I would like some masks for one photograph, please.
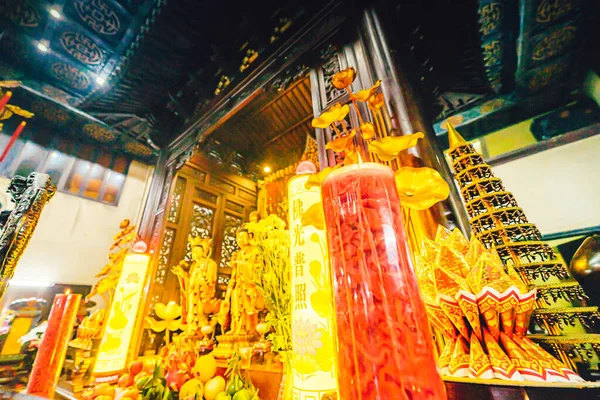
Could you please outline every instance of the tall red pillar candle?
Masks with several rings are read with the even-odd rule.
[[[32,369],[27,388],[27,393],[31,395],[50,399],[54,398],[55,391],[62,368],[68,345],[81,299],[81,295],[77,294],[58,294],[55,297],[48,321],[47,327]]]
[[[337,327],[337,355],[340,398],[358,400],[391,400],[446,399],[445,388],[437,369],[431,335],[424,306],[413,270],[403,223],[399,199],[392,170],[380,164],[362,163],[347,166],[334,171],[327,177],[322,186],[322,196],[334,284]]]

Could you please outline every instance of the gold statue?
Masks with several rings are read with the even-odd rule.
[[[238,230],[236,237],[237,243],[240,249],[232,255],[230,262],[232,270],[231,277],[227,289],[219,320],[223,326],[227,318],[227,313],[229,313],[230,319],[229,329],[226,334],[229,335],[251,335],[255,334],[255,329],[258,322],[258,312],[264,308],[264,301],[258,292],[255,281],[255,269],[258,265],[258,250],[251,242],[250,234],[245,230]]]
[[[184,317],[185,331],[187,335],[195,335],[199,332],[200,328],[208,323],[207,317],[204,311],[207,305],[215,296],[215,287],[217,279],[217,265],[215,261],[211,259],[212,247],[212,239],[208,238],[189,237],[189,241],[191,248],[192,261],[190,265],[184,259],[176,266],[172,268],[172,272],[178,277],[181,291],[181,304],[183,308],[182,316]]]

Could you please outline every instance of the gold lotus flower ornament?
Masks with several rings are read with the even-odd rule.
[[[370,109],[374,111],[378,110],[383,106],[384,102],[384,97],[383,93],[372,94],[368,99],[368,105]]]
[[[337,165],[333,167],[327,167],[323,169],[319,172],[314,174],[311,174],[309,178],[305,184],[305,188],[308,190],[314,187],[320,187],[325,179],[331,172],[340,167],[341,166]]]
[[[323,113],[318,117],[312,120],[312,127],[324,129],[334,122],[342,121],[346,117],[350,110],[349,105],[342,105],[338,103],[334,105],[329,109],[330,110]]]
[[[356,77],[356,71],[353,67],[349,67],[335,74],[332,78],[332,85],[338,89],[343,89],[348,87],[352,84]]]
[[[375,126],[370,122],[364,122],[360,127],[361,137],[365,140],[370,140],[374,138],[375,134]]]
[[[449,195],[450,189],[447,183],[436,170],[428,167],[422,167],[418,168],[410,167],[402,167],[395,172],[395,180],[401,202],[403,206],[418,210],[426,210],[438,202],[446,199]]]
[[[181,306],[172,301],[167,304],[157,303],[154,308],[156,316],[162,320],[157,320],[150,317],[146,317],[146,320],[154,332],[161,332],[167,330],[165,337],[168,344],[169,340],[169,331],[175,331],[181,328],[182,321],[181,316],[182,310]]]
[[[341,136],[333,140],[326,144],[326,149],[331,150],[335,152],[342,152],[348,150],[353,144],[353,139],[356,135],[356,131],[352,130],[349,134],[345,136]]]
[[[400,152],[416,145],[419,139],[423,138],[425,134],[418,132],[410,135],[396,136],[389,136],[369,143],[369,151],[374,153],[383,161],[392,161],[398,156]]]
[[[351,94],[351,99],[356,100],[360,102],[364,102],[368,101],[371,96],[375,95],[377,90],[380,86],[381,82],[381,80],[377,80],[377,81],[371,88],[365,89],[362,90],[356,93]]]

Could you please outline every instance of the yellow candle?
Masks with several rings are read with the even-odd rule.
[[[290,252],[292,271],[292,346],[293,398],[299,400],[320,399],[324,394],[337,390],[337,379],[335,370],[332,289],[322,210],[320,189],[316,186],[308,191],[304,186],[310,175],[298,175],[288,182],[289,209]]]

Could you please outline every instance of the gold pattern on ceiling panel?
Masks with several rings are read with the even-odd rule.
[[[52,65],[51,70],[53,76],[58,80],[66,84],[74,89],[83,90],[87,89],[91,83],[90,78],[84,73],[80,71],[74,67],[61,62],[57,62]]]
[[[105,0],[74,0],[74,7],[80,18],[91,28],[98,33],[106,35],[116,35],[120,30],[121,24],[117,15],[110,5]]]
[[[33,28],[38,26],[41,20],[41,16],[39,11],[30,1],[22,0],[15,2],[8,0],[0,0],[0,15],[5,15],[14,23],[22,27]]]
[[[116,136],[112,131],[101,126],[96,124],[87,124],[83,126],[83,130],[89,137],[104,143],[111,142],[115,140]]]
[[[541,0],[538,6],[536,14],[536,21],[539,23],[547,23],[556,20],[569,13],[575,9],[575,5],[573,0]]]
[[[482,6],[479,11],[479,17],[480,31],[482,35],[486,35],[493,31],[497,28],[499,24],[502,19],[503,13],[503,7],[501,3],[497,2],[492,2],[492,3]]]
[[[105,55],[101,48],[90,38],[86,35],[74,32],[63,32],[59,41],[64,50],[70,55],[79,61],[87,65],[101,65],[105,60]]]
[[[569,26],[563,27],[551,33],[540,41],[534,48],[532,56],[532,60],[541,61],[550,58],[559,54],[573,43],[576,37],[576,26]]]
[[[59,123],[65,123],[70,121],[70,117],[68,113],[63,109],[59,107],[55,106],[48,102],[38,99],[32,102],[31,108],[34,113],[38,116],[43,118],[49,121]]]
[[[137,142],[129,142],[125,144],[124,148],[126,152],[131,154],[133,155],[144,156],[148,156],[152,155],[152,150],[151,150],[147,147]]]

